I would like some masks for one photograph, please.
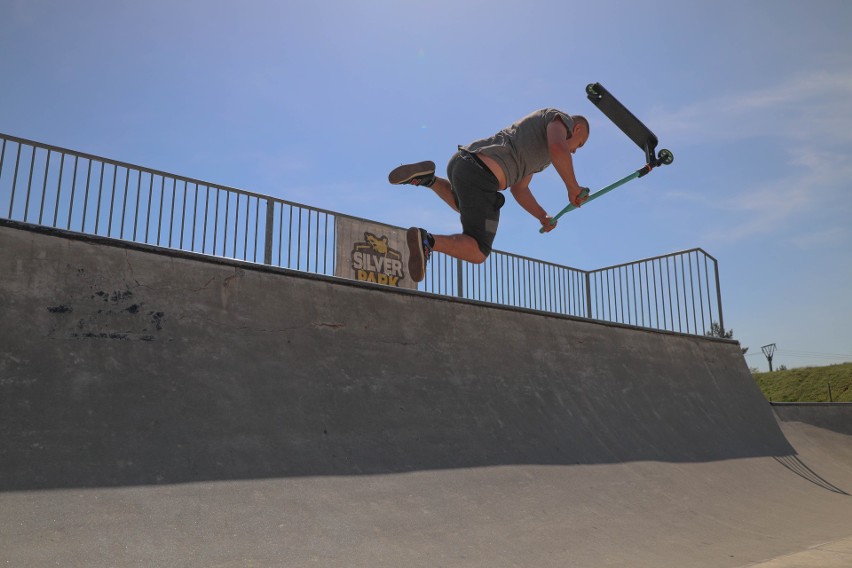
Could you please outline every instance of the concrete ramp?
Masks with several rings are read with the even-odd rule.
[[[0,229],[0,457],[0,560],[14,565],[131,566],[745,566],[852,536],[852,482],[840,466],[827,473],[802,458],[753,382],[737,343],[648,331],[436,297],[91,238],[28,229],[6,222]],[[834,445],[849,442],[848,435],[832,431]]]

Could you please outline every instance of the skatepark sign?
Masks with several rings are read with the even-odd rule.
[[[415,289],[418,285],[409,278],[406,271],[407,261],[407,250],[405,236],[405,231],[386,225],[348,218],[336,217],[335,224],[337,238],[335,275],[341,277],[391,286]]]

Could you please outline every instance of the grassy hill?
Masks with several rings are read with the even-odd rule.
[[[753,376],[766,397],[773,402],[829,402],[829,384],[833,402],[852,402],[852,362],[832,366],[800,368],[780,371],[753,373]]]

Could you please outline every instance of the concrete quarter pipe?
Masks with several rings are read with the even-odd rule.
[[[0,563],[12,566],[651,566],[739,567],[813,557],[852,564],[852,463],[849,433],[778,418],[753,383],[737,343],[642,330],[444,298],[5,223],[0,228]]]

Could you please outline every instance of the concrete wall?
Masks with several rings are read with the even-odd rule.
[[[852,436],[852,403],[773,403],[772,407],[777,417],[783,422],[798,422]]]
[[[131,245],[40,230],[32,231],[4,222],[0,236],[0,490],[127,485],[311,475],[351,475],[512,464],[598,464],[637,461],[693,462],[791,454],[791,449],[751,376],[736,342],[675,335],[507,309]]]

